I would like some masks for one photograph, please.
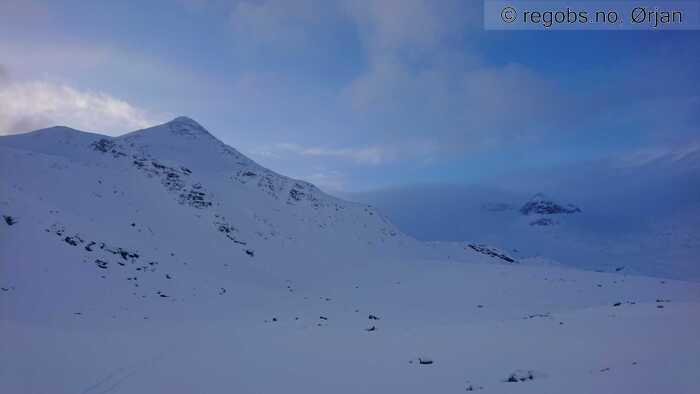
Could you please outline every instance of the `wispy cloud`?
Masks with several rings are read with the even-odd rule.
[[[46,6],[38,1],[30,0],[3,0],[0,4],[0,25],[5,26],[11,25],[18,26],[25,26],[30,25],[37,26],[50,20],[51,16]]]
[[[300,42],[314,43],[314,37],[333,34],[335,28],[324,23],[324,17],[332,18],[356,34],[365,60],[360,68],[333,88],[306,85],[293,87],[294,75],[282,72],[276,75],[257,71],[240,74],[231,92],[241,96],[239,107],[255,104],[243,117],[263,109],[291,119],[287,123],[321,140],[320,146],[329,146],[323,132],[299,123],[326,117],[334,135],[342,135],[343,145],[364,145],[369,137],[378,141],[365,148],[322,148],[286,149],[308,157],[333,157],[361,164],[380,164],[415,155],[404,151],[427,151],[401,142],[397,148],[392,134],[428,143],[430,153],[475,151],[495,146],[506,141],[522,140],[556,129],[562,120],[570,118],[564,113],[554,116],[563,101],[547,78],[520,64],[490,65],[481,60],[474,48],[455,48],[454,43],[459,42],[466,31],[481,23],[478,6],[460,1],[393,0],[379,1],[364,0],[325,2],[310,0],[295,3],[273,0],[235,2],[230,15],[237,37],[250,45],[272,46],[283,52],[291,45],[297,51],[303,51]],[[309,140],[301,137],[293,139],[307,147]],[[283,122],[265,130],[284,127]],[[271,122],[266,116],[261,122]]]
[[[317,147],[306,147],[298,144],[290,143],[281,143],[257,149],[255,153],[262,156],[269,156],[276,157],[289,154],[301,156],[335,158],[349,160],[358,164],[371,165],[378,165],[395,159],[397,154],[396,151],[380,146],[372,146],[356,148],[339,148]]]
[[[371,57],[392,55],[419,56],[430,54],[437,48],[444,47],[446,40],[467,25],[481,20],[473,17],[476,13],[468,11],[476,8],[471,5],[467,5],[464,1],[443,0],[438,2],[426,0],[387,0],[383,1],[369,0],[348,0],[341,2],[342,8],[350,17],[358,28],[361,38]]]
[[[626,168],[635,167],[639,167],[655,163],[659,163],[678,164],[685,161],[688,168],[700,168],[700,138],[697,137],[686,140],[681,144],[661,145],[657,145],[652,147],[645,147],[622,155],[612,162],[617,167]]]
[[[322,23],[322,18],[320,9],[324,8],[324,2],[315,0],[302,0],[293,2],[282,0],[242,1],[234,3],[230,16],[231,27],[238,38],[252,43],[291,46],[303,45],[307,40],[312,38],[310,31],[316,26]]]
[[[67,85],[44,81],[11,81],[6,75],[3,82],[1,67],[0,69],[0,134],[9,134],[29,131],[40,128],[56,125],[65,125],[84,130],[118,134],[158,123],[159,118],[142,109],[136,107],[125,101],[101,92],[82,91]]]
[[[331,193],[343,191],[346,189],[347,181],[342,173],[335,171],[324,172],[320,171],[299,177],[314,184],[323,190]]]

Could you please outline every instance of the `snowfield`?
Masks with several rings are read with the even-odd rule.
[[[309,183],[285,177],[263,167],[222,143],[192,119],[179,118],[163,125],[113,138],[60,127],[0,138],[0,368],[0,393],[417,393],[485,392],[493,393],[698,393],[700,384],[700,283],[569,268],[544,259],[517,259],[496,248],[483,244],[419,242],[401,232],[375,208],[330,197]]]

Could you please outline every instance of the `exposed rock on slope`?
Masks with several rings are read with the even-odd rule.
[[[524,215],[528,215],[537,214],[541,215],[564,214],[571,214],[581,212],[581,209],[572,204],[563,205],[545,197],[543,194],[539,193],[534,196],[525,204],[520,208],[520,212]]]
[[[192,269],[214,275],[214,279],[207,279],[208,287],[220,289],[229,276],[249,277],[248,270],[271,270],[288,278],[301,277],[321,265],[343,265],[338,260],[354,262],[379,257],[397,259],[407,257],[484,261],[495,261],[460,244],[425,244],[403,234],[372,206],[345,201],[326,194],[310,183],[286,177],[263,167],[217,139],[192,119],[181,117],[165,124],[115,137],[111,137],[60,127],[0,138],[0,207],[4,215],[3,242],[13,243],[13,261],[30,266],[50,258],[60,262],[51,267],[69,268],[107,282],[104,287],[128,285],[127,291],[137,298],[149,297],[157,291],[167,292],[173,302],[199,285],[187,271]],[[75,261],[86,263],[74,266]]]

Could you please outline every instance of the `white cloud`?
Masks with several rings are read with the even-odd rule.
[[[663,145],[658,145],[649,147],[645,147],[629,153],[624,154],[612,161],[614,166],[623,168],[630,167],[641,167],[655,162],[676,163],[686,162],[689,167],[696,167],[700,166],[700,139],[696,137],[685,141],[681,144]]]
[[[295,1],[279,0],[266,0],[262,1],[241,1],[235,3],[230,15],[231,26],[238,40],[242,42],[257,44],[266,44],[286,46],[296,46],[307,43],[312,37],[311,30],[324,23],[324,12],[328,9],[329,3],[317,0],[299,0]]]
[[[326,192],[338,192],[346,189],[346,179],[339,171],[329,171],[327,172],[316,172],[309,175],[300,177],[300,178],[312,183]]]
[[[7,67],[2,64],[0,64],[0,87],[3,86],[9,82],[9,72],[7,69]]]
[[[442,45],[447,37],[471,21],[470,14],[460,10],[465,2],[460,1],[444,0],[438,2],[426,0],[348,0],[343,2],[344,8],[357,26],[364,44],[373,56],[390,52],[400,52],[411,55],[421,54]]]
[[[6,27],[10,26],[28,28],[28,26],[37,27],[47,23],[51,17],[46,5],[33,0],[3,0],[0,4],[0,27]]]
[[[135,107],[127,102],[113,97],[105,93],[81,91],[65,84],[43,81],[0,81],[0,134],[9,134],[57,125],[64,125],[82,130],[118,134],[159,123],[151,114],[144,110]]]
[[[438,64],[416,70],[399,61],[384,59],[373,64],[371,68],[347,85],[341,93],[341,100],[360,117],[379,122],[388,130],[401,130],[403,135],[422,135],[446,151],[473,150],[491,147],[504,141],[539,136],[561,124],[568,112],[559,98],[561,94],[546,78],[525,67],[515,64],[496,67],[473,65],[464,69],[454,69]],[[539,133],[531,133],[535,127],[539,129]]]
[[[262,156],[275,157],[285,153],[290,153],[302,156],[313,157],[329,157],[343,159],[352,161],[358,164],[373,165],[377,165],[396,159],[396,152],[385,147],[377,146],[371,146],[359,148],[338,148],[316,147],[306,147],[298,144],[288,143],[281,143],[272,146],[258,149],[254,153]]]

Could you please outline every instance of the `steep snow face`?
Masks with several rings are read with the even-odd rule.
[[[158,126],[129,133],[117,138],[112,139],[117,149],[126,150],[137,152],[144,156],[156,157],[162,160],[170,160],[178,162],[194,169],[212,172],[225,172],[237,167],[259,167],[258,165],[233,148],[224,144],[194,120],[186,117],[179,117],[169,122]]]

